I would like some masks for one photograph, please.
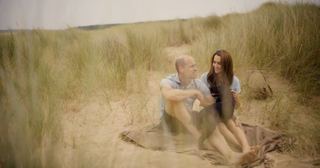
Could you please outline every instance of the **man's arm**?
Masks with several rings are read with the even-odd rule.
[[[200,100],[200,105],[204,107],[208,106],[215,103],[216,101],[216,100],[211,94],[209,95],[208,96],[204,98],[202,102]]]
[[[203,80],[199,80],[202,81],[198,83],[198,88],[204,96],[207,96],[202,100],[204,101],[200,101],[200,105],[204,107],[214,104],[216,101],[216,100],[210,93],[210,91],[208,87],[205,83],[206,83],[206,76],[204,73],[201,78]]]
[[[188,90],[174,89],[173,90],[171,86],[167,84],[163,84],[161,88],[161,93],[163,97],[167,100],[174,101],[182,101],[187,98],[193,97],[194,96],[201,101],[201,100],[205,99],[204,98],[201,92],[197,90]]]

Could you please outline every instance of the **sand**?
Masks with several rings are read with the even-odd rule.
[[[227,166],[214,166],[209,161],[203,160],[197,156],[163,151],[155,151],[138,146],[121,140],[118,136],[121,131],[128,130],[139,129],[149,125],[159,122],[159,114],[158,110],[160,93],[159,84],[161,80],[166,74],[161,74],[157,72],[148,72],[148,84],[144,94],[132,93],[128,96],[120,93],[110,98],[110,106],[103,95],[104,89],[90,97],[83,98],[76,102],[66,102],[62,116],[63,141],[56,147],[56,155],[61,167],[127,167],[143,168],[162,167],[222,167]],[[263,119],[263,113],[259,113],[259,101],[253,101],[248,103],[243,107],[247,112],[242,112],[241,117],[242,121],[255,125],[259,125],[264,127],[268,127],[268,122]],[[311,165],[300,163],[298,159],[294,158],[287,154],[283,154],[275,152],[267,153],[268,157],[275,160],[274,167],[315,167]],[[180,47],[169,47],[166,49],[169,61],[173,62],[174,58],[184,53],[188,50],[188,46],[182,46]],[[135,110],[139,105],[138,99],[142,99],[148,103],[139,114],[142,117],[135,117]]]

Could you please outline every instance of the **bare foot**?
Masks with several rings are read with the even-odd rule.
[[[255,152],[257,156],[261,148],[259,145],[255,146],[250,148],[255,151]]]
[[[260,146],[258,145],[256,146],[255,146],[244,148],[242,153],[245,153],[250,151],[251,150],[255,150],[257,154],[259,152],[260,148]]]
[[[248,146],[247,148],[243,148],[242,153],[244,153],[248,152],[253,148]]]
[[[257,154],[256,150],[255,150],[251,149],[253,150],[248,151],[250,152],[244,153],[244,163],[242,164],[246,163],[247,164],[251,163],[257,158]]]
[[[254,151],[253,149],[249,151],[244,153],[233,153],[232,157],[229,159],[228,160],[229,165],[239,165],[252,163],[256,158],[257,156],[257,152],[256,148]]]

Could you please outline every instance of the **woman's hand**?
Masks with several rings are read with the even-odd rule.
[[[243,129],[241,121],[239,117],[235,117],[235,120],[234,120],[236,127],[238,127],[244,131],[244,129]]]
[[[235,102],[235,109],[238,109],[240,106],[240,102],[238,96],[238,94],[235,90],[231,89],[231,91],[233,95]]]
[[[232,89],[231,90],[231,91],[236,102],[239,102],[238,95],[238,93]]]
[[[240,118],[241,117],[236,116],[236,115],[234,112],[232,118],[235,123],[236,127],[238,127],[244,131],[243,126],[242,128],[242,124]]]

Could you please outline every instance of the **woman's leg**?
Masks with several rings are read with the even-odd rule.
[[[222,134],[220,132],[218,128],[216,128],[213,133],[207,140],[212,146],[212,147],[217,149],[222,155],[226,157],[227,160],[229,165],[240,165],[245,163],[249,163],[253,161],[256,157],[257,156],[257,152],[255,149],[247,151],[248,152],[238,153],[237,153],[231,150]],[[207,143],[206,140],[205,143]]]
[[[230,131],[223,122],[219,122],[218,126],[219,130],[226,140],[228,142],[236,145],[240,147],[242,147],[238,140],[235,137],[231,131],[230,133]]]
[[[244,131],[235,125],[235,122],[231,119],[230,118],[227,122],[227,126],[229,130],[233,133],[234,136],[240,144],[242,148],[243,152],[251,151],[250,150],[251,148],[248,141]]]

